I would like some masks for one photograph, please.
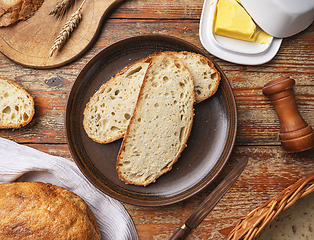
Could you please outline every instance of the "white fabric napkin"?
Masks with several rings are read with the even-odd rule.
[[[130,216],[122,204],[118,201],[104,194],[89,182],[74,163],[66,159],[59,157],[50,155],[29,147],[18,144],[10,140],[0,138],[0,183],[4,183],[16,181],[30,182],[37,181],[48,183],[63,187],[79,195],[89,206],[93,212],[97,221],[101,233],[102,239],[122,240],[127,239],[133,240],[138,240],[138,236],[133,222]]]

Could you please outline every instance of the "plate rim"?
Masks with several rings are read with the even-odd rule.
[[[74,161],[83,175],[96,187],[107,195],[125,203],[141,206],[164,206],[180,202],[191,197],[199,192],[212,183],[222,171],[228,161],[233,150],[237,133],[238,118],[237,117],[237,107],[235,97],[230,84],[225,74],[217,64],[210,56],[210,55],[194,45],[182,39],[172,36],[160,34],[143,34],[134,36],[123,38],[114,42],[103,48],[99,51],[85,64],[77,75],[75,80],[73,83],[69,92],[66,104],[65,124],[66,132],[66,138],[70,152]],[[179,198],[172,198],[169,200],[166,198],[162,198],[157,201],[136,200],[117,193],[103,188],[103,186],[95,176],[87,172],[77,154],[75,147],[70,139],[71,129],[69,129],[68,124],[70,116],[68,113],[70,112],[70,97],[74,92],[75,88],[80,88],[75,84],[77,79],[81,74],[85,68],[89,66],[96,57],[104,51],[106,51],[110,48],[115,47],[116,44],[120,44],[124,42],[132,41],[137,38],[138,39],[156,38],[165,39],[177,42],[196,50],[199,53],[209,58],[213,63],[215,67],[221,74],[221,81],[224,81],[225,87],[229,92],[231,100],[231,108],[232,112],[234,127],[227,132],[229,136],[231,131],[233,134],[227,138],[226,142],[230,142],[228,150],[229,151],[223,152],[219,155],[225,154],[224,159],[213,175],[210,180],[203,183],[198,188]],[[227,144],[225,144],[223,150],[224,150]],[[202,182],[202,179],[198,182],[197,183]]]

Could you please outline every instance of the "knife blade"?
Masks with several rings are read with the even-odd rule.
[[[248,162],[248,158],[244,155],[238,162],[228,175],[224,179],[206,198],[197,208],[192,214],[178,230],[171,236],[169,240],[180,240],[185,239],[189,232],[193,229],[197,227],[215,206],[224,195],[229,189],[241,174],[245,168]]]

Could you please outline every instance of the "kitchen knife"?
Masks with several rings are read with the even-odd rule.
[[[192,214],[182,226],[171,236],[170,240],[180,240],[185,239],[188,234],[190,230],[196,228],[209,213],[233,184],[241,174],[245,168],[248,162],[246,155],[240,159],[236,165],[223,181],[211,192],[201,204]]]

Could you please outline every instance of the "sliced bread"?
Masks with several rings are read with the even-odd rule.
[[[101,143],[108,143],[123,137],[134,109],[147,67],[148,67],[151,57],[142,59],[127,66],[121,70],[111,79],[100,87],[100,88],[91,98],[84,110],[84,115],[83,122],[84,128],[88,136],[96,142]]]
[[[31,121],[33,117],[35,112],[34,105],[34,101],[30,94],[21,86],[12,81],[8,79],[2,78],[0,76],[0,128],[19,128],[26,125]]]
[[[192,127],[194,112],[193,106],[195,99],[193,80],[189,70],[180,59],[171,54],[163,53],[153,57],[151,62],[147,70],[135,109],[130,121],[118,155],[116,167],[118,172],[119,178],[126,183],[145,186],[155,181],[158,177],[172,169],[173,164],[176,162],[184,149]]]
[[[189,52],[183,51],[185,52],[171,52],[181,59],[190,71],[193,78],[194,84],[195,97],[196,103],[203,101],[208,98],[215,94],[218,88],[220,81],[220,74],[214,66],[213,62],[204,56],[200,54]]]
[[[113,78],[102,86],[94,95],[86,106],[84,113],[84,127],[86,132],[90,138],[99,143],[108,143],[116,140],[124,136],[130,118],[133,112],[134,107],[136,103],[138,93],[143,80],[146,69],[151,58],[151,56],[126,67],[122,70]],[[196,104],[212,96],[218,88],[220,81],[220,74],[215,68],[213,63],[203,55],[190,52],[165,52],[168,54],[173,54],[180,58],[189,69],[193,78]],[[118,96],[114,95],[118,92]]]

